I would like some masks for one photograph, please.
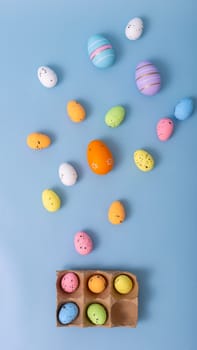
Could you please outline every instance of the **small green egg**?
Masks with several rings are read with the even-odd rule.
[[[107,126],[114,128],[118,127],[123,121],[125,116],[125,110],[122,106],[118,105],[113,107],[106,113],[105,118],[105,122]]]
[[[96,303],[92,303],[94,304],[90,304],[87,309],[87,314],[88,318],[93,324],[97,325],[101,325],[105,324],[107,317],[107,313],[105,307],[103,305]]]

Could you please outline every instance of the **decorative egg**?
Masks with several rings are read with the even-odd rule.
[[[105,122],[108,126],[113,128],[117,127],[123,122],[125,115],[125,109],[121,106],[114,106],[106,113],[105,118]]]
[[[49,189],[45,189],[42,193],[42,202],[45,209],[50,212],[55,212],[59,209],[61,205],[61,201],[59,196],[53,190]]]
[[[157,124],[156,131],[157,131],[157,135],[160,141],[167,141],[171,136],[173,132],[174,128],[174,123],[172,119],[168,118],[161,118]]]
[[[137,87],[140,92],[145,95],[151,96],[156,94],[159,92],[161,85],[161,81],[160,74],[157,68],[151,62],[147,61],[142,61],[137,65],[136,69],[135,78]]]
[[[62,278],[61,279],[61,286],[62,290],[68,293],[72,293],[76,291],[79,285],[79,281],[77,276],[76,274],[72,272],[67,272],[69,273],[64,274]]]
[[[121,274],[117,276],[114,281],[114,287],[117,292],[121,294],[128,294],[133,288],[133,283],[132,279],[128,276],[123,274]]]
[[[78,102],[74,100],[72,100],[68,102],[67,107],[67,113],[71,121],[76,122],[74,123],[79,123],[83,121],[84,120],[86,116],[86,112],[83,106]]]
[[[110,206],[109,210],[108,211],[108,217],[109,221],[113,224],[120,224],[125,220],[126,214],[125,209],[123,205],[120,201],[114,201]]]
[[[151,154],[146,151],[142,149],[138,150],[137,149],[134,153],[134,161],[137,167],[142,171],[147,172],[153,169],[154,165],[154,160]]]
[[[77,252],[82,255],[88,255],[93,249],[93,242],[90,236],[85,232],[80,231],[75,234],[74,241],[74,245]]]
[[[88,289],[93,293],[97,294],[101,293],[105,290],[107,285],[107,281],[106,281],[105,277],[99,274],[94,274],[96,275],[92,275],[88,280]]]
[[[77,180],[78,175],[75,169],[71,164],[67,163],[64,163],[59,166],[59,176],[62,183],[66,186],[71,186],[75,184]]]
[[[79,313],[79,309],[77,305],[73,302],[68,302],[64,304],[60,307],[58,314],[58,319],[61,324],[66,325],[72,323],[77,317]]]
[[[37,72],[38,78],[41,84],[46,87],[49,88],[50,88],[54,87],[57,83],[57,76],[55,72],[50,68],[46,66],[43,66],[39,67]]]
[[[98,303],[93,303],[89,305],[87,309],[87,314],[88,318],[93,324],[97,325],[101,325],[105,324],[105,323],[107,319],[107,312],[104,306]]]
[[[194,102],[192,98],[182,98],[177,104],[175,108],[174,115],[176,119],[180,120],[184,120],[191,116],[194,110]]]
[[[51,140],[49,136],[45,134],[39,133],[32,133],[30,134],[29,134],[26,141],[28,146],[32,149],[36,150],[40,150],[49,147],[51,143]]]
[[[90,37],[88,41],[88,51],[89,57],[93,64],[98,68],[107,68],[111,66],[114,63],[115,59],[115,53],[109,40],[102,35],[97,34]]]
[[[140,38],[143,32],[143,22],[141,18],[136,17],[131,20],[130,20],[125,29],[125,33],[126,37],[130,40],[136,40]]]
[[[95,173],[99,175],[104,175],[111,171],[113,169],[114,163],[113,156],[110,150],[105,143],[99,140],[93,140],[88,144],[87,151],[87,159],[90,169]]]

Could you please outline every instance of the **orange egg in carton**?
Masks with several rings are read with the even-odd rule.
[[[117,327],[121,326],[132,327],[136,327],[138,319],[138,291],[139,289],[137,279],[135,275],[127,271],[107,270],[65,270],[61,271],[57,271],[56,289],[57,295],[56,323],[57,327],[68,327],[72,326],[85,327]]]

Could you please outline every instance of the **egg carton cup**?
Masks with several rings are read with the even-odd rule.
[[[128,271],[100,270],[65,270],[56,272],[56,294],[57,298],[56,309],[56,327],[70,327],[74,326],[81,327],[103,327],[107,328],[116,327],[130,327],[134,328],[137,326],[138,316],[138,298],[139,288],[136,276]],[[79,309],[79,315],[73,322],[67,325],[61,324],[58,319],[58,313],[61,305],[68,302],[72,302],[76,303]],[[104,306],[107,312],[107,319],[104,325],[95,325],[87,318],[87,307],[93,303],[98,303]],[[72,293],[67,293],[61,289],[61,279],[67,272],[73,272],[78,276],[79,282],[79,286],[77,290]],[[121,294],[116,291],[113,284],[114,279],[120,274],[126,275],[131,278],[133,285],[132,290],[127,294]],[[101,274],[107,280],[107,285],[104,291],[98,294],[92,293],[88,288],[88,279],[94,274]]]

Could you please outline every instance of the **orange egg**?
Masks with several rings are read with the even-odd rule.
[[[28,146],[32,149],[39,150],[49,147],[51,143],[51,140],[49,136],[45,134],[39,133],[31,133],[33,134],[29,134],[26,141]]]
[[[74,100],[72,100],[68,102],[67,107],[67,113],[71,121],[76,122],[74,123],[79,123],[83,121],[84,120],[86,116],[86,112],[83,106],[78,102]]]
[[[90,167],[93,172],[99,175],[104,175],[111,171],[113,169],[114,163],[113,156],[111,152],[104,142],[103,142],[99,140],[93,140],[88,144],[87,153],[87,160]]]

